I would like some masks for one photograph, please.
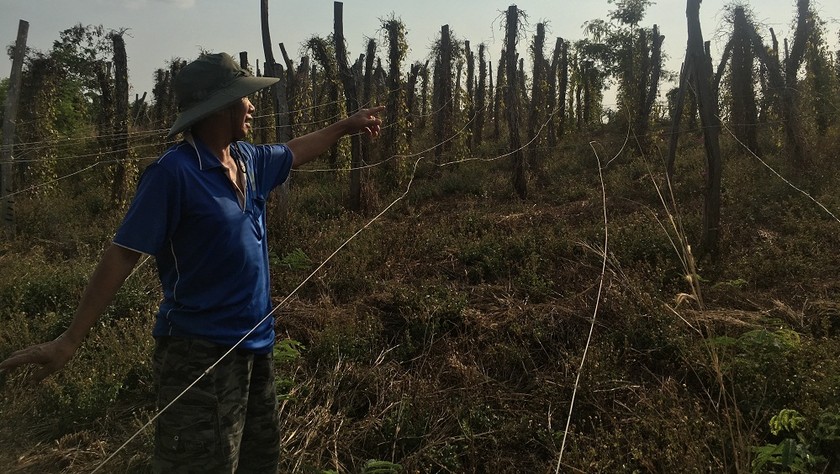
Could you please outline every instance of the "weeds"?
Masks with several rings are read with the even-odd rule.
[[[547,181],[533,188],[531,202],[511,201],[504,163],[467,163],[418,178],[412,193],[340,252],[278,311],[277,386],[282,408],[283,472],[545,472],[556,465],[575,378],[586,338],[604,251],[598,248],[604,227],[594,167],[570,155],[547,163]],[[611,235],[602,302],[561,468],[570,472],[718,472],[784,468],[784,453],[811,453],[810,469],[834,462],[840,376],[836,269],[840,263],[837,225],[744,159],[726,162],[721,261],[694,263],[689,242],[699,220],[701,174],[691,152],[677,163],[677,180],[670,189],[657,170],[639,161],[611,164],[605,176]],[[91,468],[152,415],[149,330],[159,291],[151,262],[137,271],[69,367],[38,390],[29,388],[24,372],[2,375],[0,464],[24,472],[85,471]],[[107,233],[86,223],[77,235],[52,222],[49,242],[4,242],[0,258],[0,349],[7,351],[54,336],[65,326]],[[290,292],[369,218],[341,210],[342,191],[331,176],[296,174],[286,223],[271,229],[273,292],[279,299]],[[153,438],[146,433],[113,462],[117,472],[145,472]],[[783,409],[796,410],[806,421],[793,430],[773,434],[767,423]],[[98,213],[97,199],[81,194],[58,207]],[[821,190],[836,189],[838,175],[827,168]],[[392,202],[403,190],[377,190],[382,203]],[[34,212],[23,220],[27,230],[41,225]]]

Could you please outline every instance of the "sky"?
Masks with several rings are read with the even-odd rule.
[[[28,47],[48,51],[60,32],[78,23],[86,25],[102,25],[107,29],[127,29],[126,39],[131,94],[151,93],[154,69],[165,67],[170,58],[194,59],[201,51],[226,51],[237,57],[240,51],[248,51],[251,64],[263,58],[260,24],[260,1],[206,0],[0,0],[0,45],[14,44],[20,18],[29,22]],[[606,18],[615,5],[607,0],[401,0],[384,1],[362,0],[344,0],[344,31],[350,58],[363,54],[368,37],[384,41],[381,31],[382,21],[393,16],[406,24],[409,49],[408,61],[424,60],[444,24],[448,24],[458,40],[469,40],[476,51],[479,43],[487,44],[488,59],[495,64],[504,41],[503,12],[513,3],[527,15],[527,38],[518,48],[523,55],[540,22],[547,24],[546,55],[550,56],[557,36],[573,41],[584,38],[583,25],[592,19]],[[333,0],[269,0],[271,38],[275,46],[282,41],[293,60],[303,55],[302,44],[313,35],[328,36],[333,30]],[[663,48],[667,57],[665,68],[677,73],[683,58],[686,45],[686,0],[657,0],[648,9],[642,26],[658,25],[665,38]],[[760,33],[767,39],[767,28],[773,27],[780,40],[790,36],[797,0],[742,1],[764,28]],[[701,20],[704,38],[712,41],[712,54],[717,62],[726,39],[725,7],[732,0],[707,0],[701,4]],[[825,21],[832,50],[839,50],[840,2],[836,0],[812,0],[821,19]],[[12,62],[4,54],[0,64],[0,77],[8,77]],[[282,61],[278,47],[274,47],[275,59]]]

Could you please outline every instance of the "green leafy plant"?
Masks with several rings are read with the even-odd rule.
[[[298,360],[304,347],[301,342],[287,338],[276,343],[274,347],[273,354],[275,364],[282,367]],[[291,392],[295,385],[295,379],[278,374],[275,380],[275,388],[279,398],[283,400],[291,398]],[[286,372],[281,369],[277,372]]]
[[[770,443],[754,448],[756,455],[751,466],[753,472],[791,472],[795,473],[818,472],[834,472],[831,467],[837,460],[837,444],[840,439],[840,415],[827,413],[822,415],[816,429],[809,433],[807,419],[797,411],[792,409],[783,409],[769,421],[771,433],[782,438],[778,443]],[[823,454],[828,454],[835,459],[830,460]]]
[[[362,470],[362,474],[395,474],[402,471],[402,465],[386,461],[370,459],[366,462]]]
[[[303,270],[311,266],[311,260],[301,248],[297,248],[279,260],[278,264],[289,269],[294,271],[299,270]]]

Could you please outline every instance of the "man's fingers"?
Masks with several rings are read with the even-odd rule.
[[[386,106],[378,106],[368,109],[367,108],[368,115],[377,115],[382,112],[386,110]]]
[[[21,349],[13,353],[4,361],[0,363],[0,370],[11,370],[26,364],[37,364],[41,365],[45,362],[41,352],[35,348]]]
[[[16,351],[10,355],[7,359],[0,363],[0,370],[6,371],[14,369],[23,364],[27,363],[27,357],[24,351]]]

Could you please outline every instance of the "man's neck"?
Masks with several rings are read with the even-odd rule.
[[[230,146],[231,142],[229,139],[221,138],[227,136],[224,132],[209,126],[194,127],[192,132],[193,136],[200,140],[208,150],[214,154],[219,159],[222,164],[226,164],[232,161],[230,153]]]

